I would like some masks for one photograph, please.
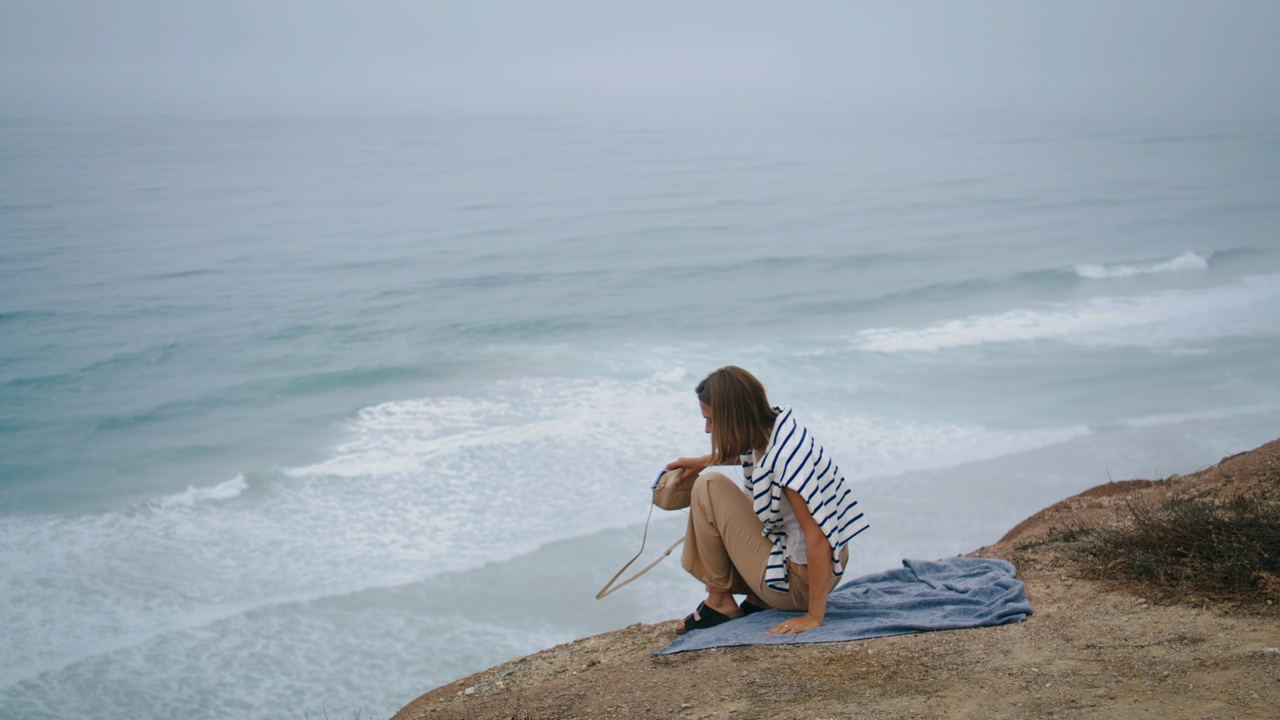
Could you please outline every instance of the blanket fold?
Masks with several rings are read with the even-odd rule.
[[[1012,564],[1000,559],[955,557],[937,561],[903,560],[903,567],[854,579],[835,589],[829,596],[826,617],[821,627],[795,635],[764,636],[764,632],[786,618],[800,615],[776,610],[757,613],[716,626],[682,635],[655,656],[718,647],[759,644],[788,644],[836,642],[931,631],[999,625],[1024,620],[1033,612]]]

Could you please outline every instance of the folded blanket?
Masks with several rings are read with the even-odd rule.
[[[920,632],[997,625],[1025,620],[1032,611],[1012,563],[997,559],[955,557],[938,561],[903,560],[903,568],[864,576],[841,585],[830,594],[823,626],[798,634],[767,636],[763,633],[785,619],[802,614],[774,610],[756,613],[715,627],[688,632],[654,655],[739,645],[837,642]]]

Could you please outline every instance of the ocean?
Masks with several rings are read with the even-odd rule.
[[[425,691],[519,655],[630,624],[683,617],[702,595],[675,559],[601,602],[593,594],[639,547],[650,481],[667,461],[708,450],[693,385],[725,363],[749,368],[816,433],[855,485],[872,526],[852,547],[850,577],[981,548],[1041,507],[1108,480],[1187,473],[1280,436],[1280,122],[963,115],[902,118],[837,112],[745,115],[468,114],[402,117],[137,117],[0,120],[0,718],[226,718],[387,717]],[[684,514],[656,513],[649,557],[682,533]]]

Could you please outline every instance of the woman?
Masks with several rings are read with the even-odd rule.
[[[684,621],[683,631],[713,626],[741,616],[769,608],[807,613],[775,625],[766,635],[799,633],[822,625],[828,596],[844,572],[848,541],[868,526],[850,488],[830,456],[787,407],[770,407],[763,385],[747,371],[731,365],[714,371],[695,387],[713,450],[704,457],[680,458],[667,466],[668,470],[682,469],[680,482],[694,482],[682,565],[706,586],[707,598]],[[703,472],[708,467],[741,461],[746,481],[741,488],[720,472]],[[734,594],[747,595],[740,607]]]

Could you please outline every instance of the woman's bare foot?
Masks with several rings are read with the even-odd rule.
[[[677,634],[683,634],[691,630],[712,627],[742,616],[743,612],[739,608],[732,594],[708,590],[708,598],[692,613],[685,618],[682,624],[677,630]]]
[[[738,617],[741,613],[737,602],[731,593],[708,590],[708,595],[704,603],[708,607],[720,613],[729,617]]]

